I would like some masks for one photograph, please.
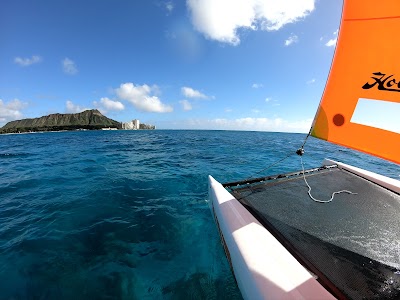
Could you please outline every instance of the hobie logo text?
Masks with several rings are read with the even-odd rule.
[[[377,72],[372,74],[376,76],[374,76],[370,77],[375,80],[374,82],[370,83],[365,83],[362,88],[365,89],[369,89],[377,85],[378,90],[383,90],[396,92],[400,92],[400,80],[395,80],[397,79],[393,78],[394,75],[387,75],[380,72]]]

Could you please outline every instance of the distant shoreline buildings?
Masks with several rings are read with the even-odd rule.
[[[133,120],[129,122],[123,122],[122,125],[122,129],[127,130],[136,130],[140,129],[140,121],[136,119]]]
[[[124,130],[153,130],[157,128],[153,125],[143,124],[137,119],[135,119],[129,122],[123,122],[121,123],[123,131]]]

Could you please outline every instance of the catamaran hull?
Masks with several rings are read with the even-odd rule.
[[[274,236],[257,221],[224,187],[209,175],[209,199],[211,203],[213,212],[219,228],[227,256],[230,261],[238,286],[244,299],[328,299],[335,299],[329,292],[324,289],[302,265],[276,240]]]

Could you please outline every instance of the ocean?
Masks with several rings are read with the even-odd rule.
[[[266,167],[294,152],[302,145],[306,134],[260,132],[155,130],[151,131],[101,131],[55,132],[7,135],[0,135],[0,299],[242,299],[223,251],[207,199],[207,177],[210,173],[219,181],[224,182],[292,171],[301,170],[300,158],[295,154],[270,169],[263,171]],[[319,166],[325,156],[400,180],[400,169],[397,165],[310,137],[305,147],[304,163],[306,168]]]

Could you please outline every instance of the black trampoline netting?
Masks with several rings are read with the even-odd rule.
[[[308,269],[317,277],[320,282],[338,298],[363,299],[400,299],[400,195],[347,171],[334,167],[326,169],[316,169],[306,175],[307,180],[312,188],[311,194],[318,199],[330,199],[332,192],[346,189],[358,194],[356,195],[342,193],[336,195],[332,202],[323,204],[313,201],[307,194],[307,189],[302,173],[259,183],[243,184],[234,188],[230,187],[230,191],[268,230],[272,232],[291,253]]]

